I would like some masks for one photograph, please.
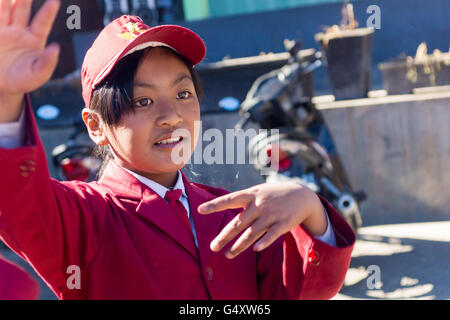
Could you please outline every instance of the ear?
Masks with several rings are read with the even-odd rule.
[[[89,135],[92,140],[98,145],[105,145],[109,144],[109,142],[106,135],[104,123],[98,113],[85,107],[82,111],[82,118],[88,130]]]

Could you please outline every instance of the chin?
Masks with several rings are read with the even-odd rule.
[[[182,169],[186,164],[184,163],[179,164],[171,163],[166,162],[164,165],[154,166],[153,165],[153,170],[149,170],[149,172],[153,171],[156,173],[162,173],[160,174],[167,173],[172,173]],[[154,168],[158,168],[157,169],[155,172]]]

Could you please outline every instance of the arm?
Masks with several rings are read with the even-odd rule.
[[[0,122],[4,130],[12,129],[8,138],[4,139],[0,151],[0,238],[19,255],[30,263],[48,283],[59,298],[63,298],[65,293],[70,294],[66,285],[67,269],[69,265],[76,265],[82,268],[93,258],[98,247],[106,208],[105,198],[85,183],[71,182],[60,182],[50,178],[43,146],[39,136],[30,100],[26,94],[42,86],[51,76],[58,62],[59,46],[45,44],[60,6],[60,0],[47,0],[30,21],[31,1],[18,0],[13,2],[3,0],[0,10]],[[23,129],[17,128],[17,122],[23,113]]]
[[[25,134],[26,140],[24,145],[14,149],[0,148],[0,164],[2,179],[0,185],[0,238],[19,255],[30,263],[50,285],[60,299],[67,290],[66,284],[67,267],[71,265],[78,265],[81,269],[93,258],[99,246],[106,209],[106,200],[87,184],[79,182],[60,182],[49,177],[48,169],[44,150],[38,132],[29,98],[27,96],[25,110]]]
[[[20,115],[18,120],[14,122],[0,123],[0,148],[11,149],[24,145],[25,141],[25,131],[26,133],[25,126],[25,99],[21,108]]]
[[[268,299],[278,298],[315,300],[322,299],[330,299],[338,293],[344,281],[349,265],[356,237],[352,229],[329,203],[321,197],[322,202],[326,209],[336,237],[336,246],[332,246],[312,236],[310,232],[302,226],[297,226],[259,254],[258,259],[258,274],[260,275],[259,288],[261,299]]]
[[[332,227],[328,212],[325,209],[325,213],[327,222],[327,228],[324,234],[320,236],[315,236],[315,238],[332,246],[337,246],[336,242],[336,238],[334,232],[333,227]]]
[[[39,295],[39,285],[34,279],[21,268],[12,263],[3,259],[0,255],[0,300],[22,300],[37,299]],[[0,123],[0,148],[9,149],[17,148],[24,145],[25,129],[25,103],[22,103],[19,119],[14,122]]]
[[[232,259],[251,246],[258,252],[257,272],[259,293],[262,299],[330,299],[339,289],[343,282],[355,240],[354,232],[325,199],[319,197],[306,187],[292,183],[279,183],[263,184],[222,196],[203,204],[198,208],[200,213],[207,214],[225,209],[244,208],[221,231],[211,244],[211,250],[218,252],[236,237],[237,239],[225,253],[226,257]],[[314,237],[323,235],[327,228],[326,210],[329,214],[329,218],[336,235],[338,247],[334,247]]]
[[[301,228],[297,228],[291,231],[289,235],[295,240],[295,246],[303,261],[303,282],[300,288],[292,287],[293,292],[299,294],[298,299],[330,299],[338,293],[343,283],[350,264],[351,256],[356,239],[356,235],[351,228],[339,214],[323,197],[322,201],[330,214],[330,219],[333,226],[336,237],[337,247],[333,247],[321,241],[310,240],[311,235],[305,230]],[[285,273],[288,277],[289,268],[286,263]],[[309,248],[306,253],[306,249],[309,243]],[[287,262],[289,257],[284,257]],[[289,246],[286,242],[285,246]]]

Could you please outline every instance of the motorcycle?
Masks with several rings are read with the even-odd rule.
[[[53,148],[52,153],[52,159],[56,172],[56,179],[64,181],[73,180],[88,182],[95,180],[99,169],[101,165],[101,160],[93,154],[94,148],[95,147],[93,143],[80,142],[77,138],[83,135],[87,134],[87,129],[81,118],[73,123],[73,130],[70,135],[68,141]],[[59,114],[59,110],[56,106],[50,105],[43,105],[37,111],[37,116],[43,120],[53,120],[57,118]]]
[[[235,126],[235,130],[242,130],[250,121],[265,130],[250,139],[248,146],[249,160],[257,170],[264,170],[265,182],[288,181],[293,181],[306,186],[329,201],[356,232],[362,225],[362,220],[360,212],[360,203],[367,197],[363,191],[354,192],[347,177],[346,173],[336,149],[333,139],[321,114],[316,108],[312,100],[312,94],[305,83],[305,78],[314,70],[324,64],[322,53],[314,51],[310,56],[301,54],[301,43],[297,41],[285,41],[286,50],[290,53],[287,64],[278,69],[269,72],[260,76],[255,80],[242,103],[231,97],[225,98],[219,102],[219,106],[226,110],[238,110],[241,118]]]

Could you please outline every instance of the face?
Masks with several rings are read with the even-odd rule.
[[[119,124],[105,130],[107,140],[114,153],[116,163],[128,169],[166,186],[170,186],[175,180],[177,170],[182,168],[193,152],[197,138],[194,128],[196,122],[200,121],[200,108],[193,81],[188,68],[178,57],[165,48],[157,47],[150,50],[144,55],[138,67],[134,80],[134,96],[135,112],[123,115]]]

